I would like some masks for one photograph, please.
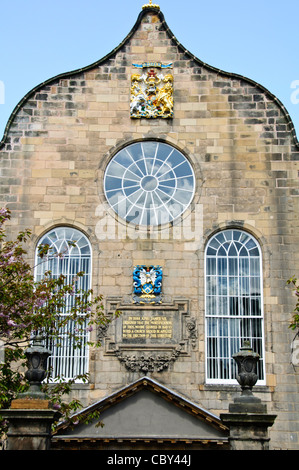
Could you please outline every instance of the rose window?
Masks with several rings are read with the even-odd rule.
[[[129,145],[118,152],[108,164],[104,178],[104,188],[106,197],[111,207],[120,217],[128,222],[138,225],[151,225],[156,226],[171,222],[180,216],[189,206],[194,196],[195,178],[193,170],[189,162],[181,152],[168,144],[154,141],[144,141]]]

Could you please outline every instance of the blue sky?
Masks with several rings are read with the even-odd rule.
[[[98,0],[52,0],[48,3],[38,0],[1,0],[0,7],[1,26],[0,31],[0,141],[10,115],[14,108],[27,92],[40,83],[58,74],[86,66],[102,58],[118,45],[131,30],[146,0],[110,0],[110,2]],[[252,0],[248,2],[238,0],[213,0],[209,2],[205,0],[154,0],[161,8],[167,23],[179,42],[201,60],[217,68],[253,79],[265,87],[281,100],[288,111],[295,125],[297,136],[299,136],[299,68],[298,53],[299,37],[298,32],[299,0]]]

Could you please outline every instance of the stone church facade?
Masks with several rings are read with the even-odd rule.
[[[219,70],[204,63],[183,47],[170,30],[159,7],[150,3],[142,9],[131,32],[110,54],[92,65],[50,79],[29,92],[12,112],[1,143],[1,203],[12,210],[11,233],[29,227],[33,230],[30,256],[34,259],[37,244],[50,240],[57,246],[69,237],[81,243],[76,254],[70,257],[69,266],[75,266],[75,261],[86,267],[86,280],[97,294],[103,295],[106,314],[112,318],[108,328],[91,332],[91,339],[101,338],[102,347],[88,350],[79,358],[54,355],[53,365],[71,376],[73,370],[90,372],[89,384],[76,383],[73,393],[87,408],[97,406],[107,410],[108,422],[103,431],[86,429],[68,436],[68,442],[100,442],[112,447],[116,442],[136,442],[134,431],[120,424],[126,415],[126,406],[119,397],[128,398],[127,408],[137,421],[145,406],[158,416],[163,408],[166,418],[186,434],[163,435],[163,422],[151,433],[142,428],[142,444],[172,439],[174,449],[192,440],[200,449],[207,443],[220,447],[226,444],[226,430],[219,417],[239,392],[232,357],[246,338],[260,355],[259,376],[254,392],[277,417],[270,433],[272,449],[299,449],[298,366],[293,348],[294,332],[288,328],[295,300],[286,284],[288,278],[299,273],[298,236],[299,185],[298,178],[299,146],[291,119],[281,102],[266,89],[248,78]],[[193,422],[181,427],[183,408],[201,420],[201,431],[196,438]],[[177,403],[174,414],[144,392],[149,390],[169,403]],[[109,407],[114,401],[120,408],[115,426],[124,432],[113,437],[113,414]],[[122,312],[118,319],[113,317],[116,310]],[[54,445],[59,445],[59,432]]]

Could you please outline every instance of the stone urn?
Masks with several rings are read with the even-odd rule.
[[[48,358],[51,354],[51,351],[46,348],[43,344],[43,338],[40,336],[36,336],[33,340],[31,345],[25,352],[27,360],[27,370],[25,376],[28,381],[30,385],[29,391],[21,396],[27,395],[31,397],[41,398],[45,395],[41,391],[41,385],[42,381],[46,378],[47,370],[47,362]]]
[[[232,357],[236,362],[238,370],[236,378],[241,387],[242,391],[242,397],[252,396],[252,389],[256,383],[258,379],[257,370],[257,365],[260,358],[259,354],[253,351],[250,345],[250,342],[246,340],[238,353],[234,354]]]

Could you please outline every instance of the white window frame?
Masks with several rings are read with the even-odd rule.
[[[90,242],[83,232],[75,228],[68,226],[58,226],[51,229],[41,237],[38,242],[35,254],[35,277],[36,281],[42,279],[43,275],[46,271],[51,271],[52,275],[57,277],[61,274],[66,275],[66,283],[70,284],[74,276],[80,271],[84,271],[83,277],[79,279],[79,289],[89,290],[91,286],[92,260],[92,250]],[[56,346],[52,344],[47,344],[52,353],[48,360],[48,365],[50,365],[52,371],[48,378],[49,383],[55,381],[56,376],[62,377],[66,381],[73,379],[78,375],[86,374],[89,369],[89,348],[87,343],[90,335],[86,333],[84,339],[84,346],[81,348],[74,348],[67,337],[67,331],[65,337],[61,342],[61,346]],[[45,259],[41,260],[38,255],[38,246],[48,243],[55,253],[61,253],[67,250],[66,254],[61,257],[51,256],[51,250]],[[67,300],[71,304],[74,300],[74,296],[69,296]],[[68,246],[67,241],[75,242],[75,246]],[[61,315],[68,314],[65,310]],[[82,382],[82,380],[76,379],[76,382]]]
[[[264,315],[263,308],[263,278],[262,253],[258,241],[248,232],[238,228],[228,228],[215,233],[206,244],[204,265],[205,273],[205,379],[207,384],[236,384],[236,365],[231,355],[239,351],[244,339],[249,339],[254,350],[260,354],[259,369],[260,377],[256,385],[265,385]],[[209,249],[214,242],[217,246],[216,240],[234,234],[240,233],[240,238],[252,243],[257,248],[258,256],[241,256],[239,251],[236,256],[215,256],[208,254]],[[257,335],[241,335],[242,324],[247,331],[253,327],[260,332],[261,337]],[[229,267],[229,258],[238,260],[230,263],[238,267],[237,276],[230,276]],[[259,275],[251,276],[250,266],[254,266],[253,259],[259,266]],[[227,259],[226,271],[226,275],[221,278],[221,259]],[[255,284],[260,286],[259,296],[251,294],[250,286]],[[254,301],[260,304],[260,314],[250,314],[253,309]],[[211,261],[211,267],[216,270],[212,276],[207,267],[208,262],[211,258],[215,259],[215,267]],[[240,276],[243,261],[243,267],[249,270],[248,276]],[[229,289],[230,285],[237,289],[237,295],[230,295]],[[239,330],[238,334],[231,334],[234,328]],[[213,347],[216,352],[214,357],[211,353]],[[233,278],[238,279],[234,287]],[[208,289],[213,289],[215,294],[209,295],[212,291]],[[216,325],[213,332],[212,322]],[[248,267],[244,260],[248,258]],[[242,313],[249,308],[250,312]],[[220,280],[224,279],[222,287]],[[221,329],[227,333],[221,334]],[[223,356],[219,351],[225,351]],[[219,252],[221,244],[217,247]],[[244,295],[247,290],[248,294]]]
[[[185,212],[192,202],[195,192],[195,175],[191,164],[184,154],[170,144],[154,140],[145,140],[138,142],[133,142],[117,152],[107,165],[104,176],[104,192],[109,205],[118,216],[131,224],[143,226],[158,226],[173,222]]]

